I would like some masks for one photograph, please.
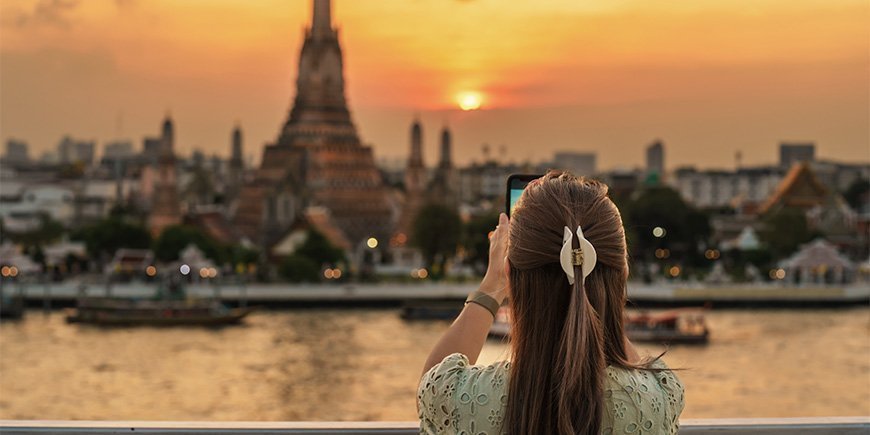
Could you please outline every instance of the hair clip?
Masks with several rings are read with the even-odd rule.
[[[595,250],[591,243],[584,237],[581,226],[577,227],[576,234],[578,238],[580,247],[576,249],[572,249],[572,242],[574,234],[566,225],[564,229],[563,243],[560,255],[560,263],[568,278],[569,284],[573,285],[575,281],[574,266],[580,266],[582,273],[581,283],[585,282],[585,278],[591,273],[595,266],[597,261],[597,255]]]

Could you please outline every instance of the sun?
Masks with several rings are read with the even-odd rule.
[[[457,95],[457,100],[460,108],[464,111],[470,111],[479,109],[481,107],[482,99],[482,95],[478,92],[470,91],[462,92]]]

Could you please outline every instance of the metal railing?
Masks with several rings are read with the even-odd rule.
[[[139,433],[169,435],[229,434],[236,435],[258,435],[265,434],[298,435],[352,434],[357,435],[410,435],[419,433],[418,422],[174,422],[152,421],[54,421],[32,420],[0,420],[0,434],[7,435],[29,434],[62,435],[121,434]],[[772,418],[750,419],[685,419],[681,421],[681,434],[688,435],[698,434],[711,435],[725,434],[729,435],[748,434],[771,435],[800,434],[823,435],[865,435],[870,433],[870,417],[827,417],[823,418]]]

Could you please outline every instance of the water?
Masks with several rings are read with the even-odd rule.
[[[396,309],[367,309],[363,310],[311,310],[255,313],[243,326],[220,329],[163,329],[149,328],[107,329],[65,323],[61,312],[46,315],[32,310],[23,322],[0,324],[0,419],[208,420],[415,420],[415,391],[422,365],[432,345],[449,324],[443,321],[402,321]],[[870,415],[870,308],[821,310],[715,310],[706,317],[714,335],[708,347],[672,347],[665,358],[671,366],[687,368],[678,374],[688,389],[684,418],[763,417]],[[490,362],[506,356],[507,346],[494,340],[486,345],[481,361]],[[640,346],[642,352],[657,353],[657,346]]]

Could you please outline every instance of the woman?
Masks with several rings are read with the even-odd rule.
[[[435,346],[427,359],[418,392],[418,407],[422,433],[517,434],[676,433],[683,404],[683,386],[659,358],[641,358],[624,335],[623,319],[628,273],[625,236],[619,211],[607,196],[607,186],[596,181],[553,171],[528,185],[509,220],[503,213],[491,239],[489,267],[478,291],[471,294],[462,313]],[[488,366],[474,366],[498,307],[507,296],[512,310],[511,362],[501,361]]]

